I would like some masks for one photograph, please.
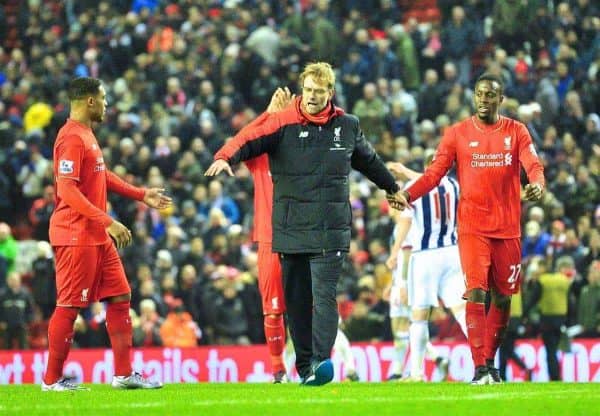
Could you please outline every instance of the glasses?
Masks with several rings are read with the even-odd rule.
[[[313,93],[316,95],[324,95],[329,91],[326,89],[322,88],[318,88],[302,87],[302,89],[305,94],[309,94]]]

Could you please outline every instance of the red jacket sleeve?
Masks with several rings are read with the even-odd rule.
[[[529,133],[525,125],[521,124],[519,126],[519,159],[521,164],[525,170],[529,181],[529,183],[536,183],[545,188],[544,169],[542,164],[539,160],[536,150]]]
[[[431,165],[427,168],[422,176],[412,185],[406,190],[410,196],[409,200],[412,201],[418,199],[429,192],[440,183],[441,179],[446,175],[456,159],[456,135],[453,127],[448,127],[436,151],[434,159]]]
[[[112,172],[107,170],[106,173],[107,189],[118,194],[128,198],[140,201],[144,199],[145,193],[145,189],[134,186],[126,182]]]
[[[56,180],[57,194],[68,206],[82,215],[92,220],[100,222],[104,227],[108,227],[114,220],[105,212],[93,205],[80,191],[75,180],[59,177]]]

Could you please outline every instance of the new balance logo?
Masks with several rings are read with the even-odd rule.
[[[300,132],[298,137],[301,138],[307,138],[309,136],[309,132],[307,131],[302,131]]]
[[[468,144],[470,145],[468,146],[473,148],[478,146],[479,144],[479,142],[477,141],[472,141]]]

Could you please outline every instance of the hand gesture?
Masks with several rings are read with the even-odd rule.
[[[159,209],[159,210],[164,209],[168,207],[172,204],[172,199],[164,194],[165,189],[161,188],[150,188],[146,190],[143,201],[145,204],[152,208]]]
[[[393,194],[387,193],[386,198],[388,202],[393,209],[396,209],[401,211],[409,207],[408,196],[406,192],[401,190]]]
[[[296,97],[290,91],[288,87],[278,88],[273,94],[270,102],[266,110],[269,113],[274,113],[282,110],[288,106],[292,101]]]
[[[529,201],[536,201],[540,200],[543,194],[543,186],[537,183],[530,183],[525,186],[525,194],[524,198]]]
[[[131,243],[132,239],[132,234],[130,230],[121,223],[115,220],[106,228],[109,235],[113,240],[118,249],[125,247]]]
[[[222,159],[217,159],[219,160],[214,161],[205,172],[204,176],[215,176],[222,172],[222,171],[226,171],[227,172],[229,176],[234,176],[232,169],[228,162]]]

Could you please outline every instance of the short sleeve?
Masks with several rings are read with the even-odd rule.
[[[65,178],[79,181],[81,166],[83,161],[85,150],[82,140],[79,136],[74,135],[64,137],[56,147],[55,160],[56,165],[57,178]]]

